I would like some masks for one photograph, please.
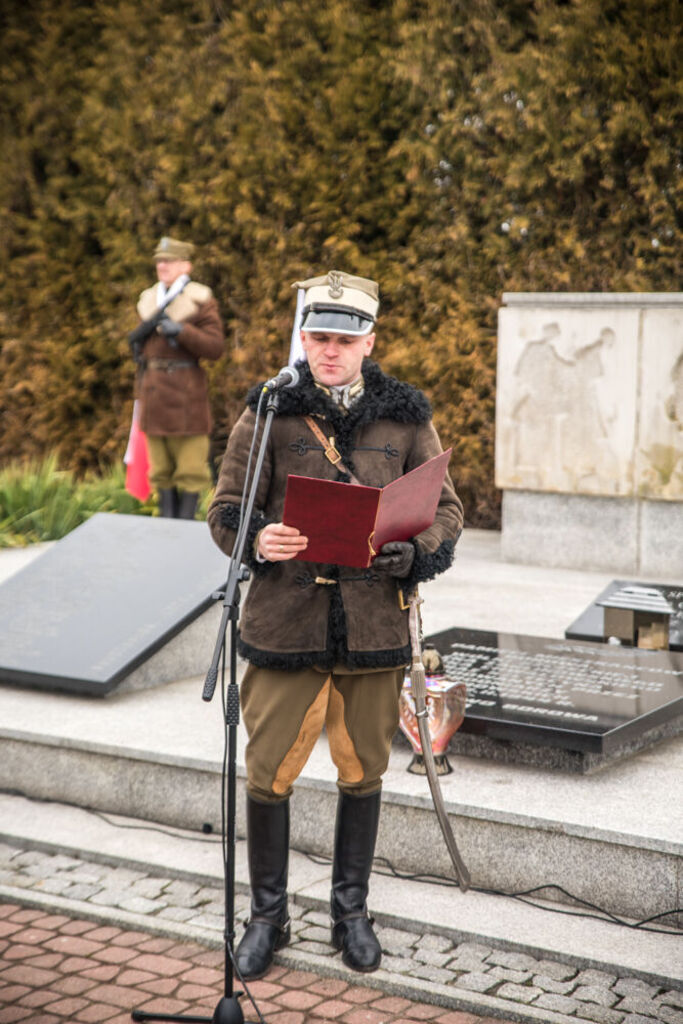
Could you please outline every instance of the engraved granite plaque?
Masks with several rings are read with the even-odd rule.
[[[676,651],[683,651],[683,583],[679,586],[668,584],[635,582],[619,579],[612,581],[565,631],[566,639],[604,642],[604,607],[598,602],[603,602],[622,588],[635,586],[659,591],[664,599],[673,608],[669,623],[669,649]]]
[[[637,748],[639,738],[683,715],[683,655],[672,652],[654,651],[511,634],[453,628],[425,638],[441,653],[448,679],[467,685],[467,702],[465,716],[459,735],[470,733],[512,743],[533,744],[604,755],[626,747]]]
[[[209,607],[214,592],[225,583],[229,562],[214,544],[205,522],[111,514],[97,514],[44,552],[23,569],[0,584],[0,681],[34,687],[101,695],[107,693]],[[213,651],[207,648],[207,667]]]

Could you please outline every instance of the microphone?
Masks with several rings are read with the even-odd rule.
[[[294,367],[286,366],[280,370],[276,376],[265,382],[264,389],[272,391],[278,390],[282,388],[295,386],[299,380],[299,373]]]

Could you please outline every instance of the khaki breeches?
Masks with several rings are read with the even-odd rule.
[[[287,672],[264,669],[249,664],[240,688],[242,713],[248,737],[246,751],[247,789],[252,798],[267,802],[278,802],[288,797],[324,727],[327,732],[330,754],[338,772],[337,784],[340,790],[355,795],[364,795],[378,791],[388,763],[392,739],[398,726],[400,693],[404,675],[404,668],[351,674],[336,670],[331,673],[313,668]]]
[[[180,491],[198,493],[210,484],[210,472],[208,467],[209,439],[207,435],[175,436],[151,436],[147,436],[150,464],[150,485],[156,490],[176,488]]]

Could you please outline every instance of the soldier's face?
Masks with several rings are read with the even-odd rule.
[[[167,288],[182,274],[189,274],[191,270],[191,262],[182,260],[169,260],[161,259],[156,261],[157,277]]]
[[[359,336],[301,331],[302,347],[306,353],[312,374],[317,381],[328,386],[343,386],[359,379],[363,358],[371,353],[375,339],[375,334]]]

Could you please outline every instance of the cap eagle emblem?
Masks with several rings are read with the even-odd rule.
[[[329,286],[328,291],[330,298],[335,299],[340,299],[343,295],[343,289],[341,273],[333,271],[328,273]]]

